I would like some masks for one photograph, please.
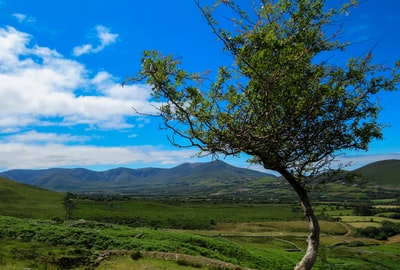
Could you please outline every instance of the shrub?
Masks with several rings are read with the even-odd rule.
[[[361,241],[357,240],[358,241],[353,241],[348,244],[349,247],[358,247],[365,246],[365,243]]]
[[[392,223],[394,222],[392,222],[386,221],[382,222],[382,226],[379,228],[371,227],[367,227],[363,229],[358,230],[356,236],[361,236],[371,238],[378,240],[387,240],[387,238],[395,235],[400,233],[400,224]]]
[[[138,260],[142,258],[142,255],[140,251],[135,251],[130,255],[133,260]]]

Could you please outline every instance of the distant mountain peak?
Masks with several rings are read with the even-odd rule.
[[[140,191],[145,193],[156,188],[160,189],[167,188],[175,192],[177,192],[172,189],[183,186],[200,189],[203,184],[203,189],[207,189],[207,185],[218,186],[227,186],[231,182],[239,183],[257,179],[264,177],[271,176],[265,173],[248,169],[235,167],[221,160],[215,160],[208,162],[184,163],[170,169],[154,168],[131,169],[122,167],[99,172],[82,168],[70,169],[60,169],[56,168],[41,170],[12,170],[0,173],[4,177],[11,179],[15,181],[45,188],[50,190],[76,192],[130,192],[134,193]]]

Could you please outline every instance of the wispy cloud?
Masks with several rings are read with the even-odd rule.
[[[86,54],[97,53],[101,51],[106,47],[116,42],[118,37],[118,34],[111,33],[110,29],[106,27],[101,25],[97,25],[95,28],[95,32],[96,32],[95,36],[99,43],[96,47],[92,44],[85,44],[78,46],[73,49],[73,55],[76,56],[80,56],[84,54]]]
[[[91,139],[87,136],[78,136],[70,134],[64,134],[50,133],[44,132],[46,133],[42,133],[35,131],[27,131],[27,132],[6,136],[3,138],[3,142],[14,143],[35,144],[44,145],[60,143],[68,143],[85,142]]]
[[[71,126],[81,124],[100,127],[106,129],[128,128],[133,126],[126,120],[134,114],[133,107],[142,112],[147,113],[155,112],[151,101],[150,90],[148,86],[142,85],[128,85],[122,88],[120,82],[105,70],[90,77],[91,71],[87,70],[84,65],[75,60],[69,59],[54,50],[36,45],[30,45],[32,37],[11,27],[6,28],[0,28],[0,112],[2,116],[0,120],[0,133],[9,130],[13,130],[32,125],[41,126],[58,125]],[[106,34],[101,44],[108,44],[114,39]],[[57,119],[53,123],[51,119]]]
[[[155,146],[114,147],[105,147],[90,145],[83,145],[67,146],[60,143],[43,145],[29,144],[15,142],[13,143],[0,143],[0,171],[18,168],[47,168],[64,166],[95,167],[110,166],[121,165],[119,166],[134,164],[139,167],[141,164],[147,168],[150,164],[159,164],[157,166],[172,166],[189,161],[194,152],[189,150],[170,150]]]
[[[0,137],[0,171],[18,168],[29,168],[72,167],[102,167],[129,166],[131,165],[147,167],[152,165],[157,166],[174,166],[189,161],[195,154],[195,150],[176,150],[167,149],[162,146],[153,146],[147,145],[126,147],[118,146],[101,146],[89,144],[94,138],[92,137],[65,133],[43,132],[39,132],[35,130],[8,135],[4,135]]]
[[[16,18],[19,23],[25,23],[23,22],[32,23],[36,22],[36,18],[29,16],[25,14],[19,13],[15,13],[11,15]]]

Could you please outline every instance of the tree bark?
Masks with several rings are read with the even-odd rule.
[[[310,232],[307,239],[307,247],[306,252],[300,262],[296,265],[295,270],[311,270],[317,258],[318,248],[319,248],[320,228],[318,220],[315,215],[307,192],[305,188],[297,181],[293,175],[286,170],[278,170],[281,174],[288,182],[292,187],[298,196],[306,218],[308,220]]]

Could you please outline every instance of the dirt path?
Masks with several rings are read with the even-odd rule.
[[[392,244],[399,243],[400,241],[400,234],[393,236],[388,238],[388,240],[383,243],[387,244]]]
[[[341,222],[339,223],[348,231],[342,236],[347,237],[352,236],[354,232],[353,228],[349,225],[345,223]]]
[[[294,243],[290,241],[284,239],[273,237],[273,239],[279,241],[287,243],[293,246],[295,248],[292,250],[302,251],[302,249]]]

